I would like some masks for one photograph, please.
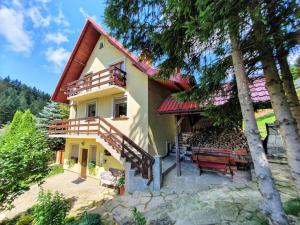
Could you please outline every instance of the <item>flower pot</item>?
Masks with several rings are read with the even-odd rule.
[[[125,189],[124,185],[123,185],[119,187],[119,193],[120,195],[124,195],[125,193]]]

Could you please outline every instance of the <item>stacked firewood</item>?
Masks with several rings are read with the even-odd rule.
[[[217,129],[213,127],[208,127],[210,128],[201,129],[189,134],[190,135],[185,135],[184,134],[185,138],[184,142],[189,145],[192,146],[202,147],[215,148],[222,148],[235,150],[238,149],[248,149],[247,141],[245,136],[243,132],[240,128],[235,128]]]

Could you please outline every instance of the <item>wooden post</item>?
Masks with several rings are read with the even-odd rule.
[[[181,116],[180,117],[176,115],[175,117],[176,119],[176,135],[175,139],[176,153],[176,164],[177,172],[177,176],[181,176],[181,170],[180,157],[179,140],[179,128],[184,118],[185,117]]]

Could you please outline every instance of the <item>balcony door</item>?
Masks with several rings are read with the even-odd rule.
[[[84,178],[84,180],[87,176],[87,161],[88,153],[88,149],[82,149],[81,166],[81,178]]]

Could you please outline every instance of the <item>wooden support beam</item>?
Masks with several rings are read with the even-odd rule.
[[[180,126],[184,118],[183,116],[178,116],[174,117],[176,118],[176,135],[175,139],[176,153],[176,164],[177,172],[177,176],[181,176],[181,168],[180,157],[179,140],[179,133],[180,135],[179,130]]]

